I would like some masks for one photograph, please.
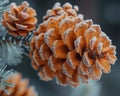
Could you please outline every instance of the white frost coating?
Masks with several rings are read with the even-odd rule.
[[[99,29],[100,27],[100,25],[99,24],[95,24],[91,26],[95,27],[93,26],[98,26]]]
[[[108,60],[110,63],[111,64],[115,64],[115,62],[116,60],[112,58],[111,57],[109,53],[107,53]]]
[[[13,21],[15,21],[20,20],[14,16],[10,14],[9,13],[9,18]]]
[[[80,74],[84,74],[83,73],[80,66],[78,66],[78,71]]]
[[[100,74],[99,76],[95,74],[94,73],[93,79],[96,80],[100,80],[100,79],[102,75],[102,71],[101,69]],[[90,68],[91,70],[91,71],[95,69]]]
[[[43,43],[40,47],[39,51],[38,51],[40,56],[42,60],[45,60],[44,52],[43,47],[44,49],[44,45]]]
[[[45,25],[47,27],[50,21],[51,23],[51,20],[55,20],[58,21],[58,18],[54,17],[51,17],[49,18],[41,24]]]
[[[48,9],[50,10],[47,10],[45,18],[47,16],[52,16],[53,14],[52,10]]]
[[[38,26],[43,26],[46,27],[48,23],[48,20],[45,21]],[[37,31],[39,31],[39,27],[37,29]]]
[[[44,40],[47,45],[50,45],[48,44],[49,42],[50,35],[56,30],[53,28],[49,29],[44,35]]]
[[[73,15],[76,14],[75,10],[71,9],[67,9],[66,11],[71,14]]]
[[[35,47],[38,48],[37,44],[39,37],[40,36],[35,36]]]
[[[75,69],[76,68],[73,63],[72,59],[70,57],[70,51],[67,55],[67,60],[66,61],[72,69]]]
[[[72,30],[72,28],[68,28],[64,33],[63,35],[64,37],[63,36],[64,40],[65,41],[69,38],[67,38],[70,33]]]
[[[20,64],[22,60],[23,49],[20,47],[16,45],[12,44],[8,42],[5,43],[4,41],[0,41],[0,56],[2,61],[3,59],[3,63],[4,63],[11,66],[14,65]]]
[[[44,76],[47,80],[48,81],[53,79],[48,76],[47,75],[45,68],[42,69],[44,70],[42,70],[44,74]]]
[[[74,30],[75,33],[78,29],[84,27],[82,26],[86,26],[88,25],[84,22],[79,22],[81,23],[76,24]]]
[[[53,7],[53,8],[57,6],[61,6],[60,2],[59,2],[55,3],[55,5]]]
[[[110,48],[113,48],[114,52],[115,56],[116,55],[116,51],[114,50],[116,50],[116,46],[112,45],[111,44]]]
[[[69,19],[67,18],[64,19],[63,18],[59,24],[59,28],[61,28],[65,22],[66,21]]]
[[[77,21],[76,24],[82,22],[83,20],[81,17],[77,16],[78,17],[74,18],[73,17],[74,21]]]
[[[29,16],[29,14],[24,12],[21,12],[19,13],[23,20],[28,18]]]
[[[74,42],[76,52],[78,52],[80,43],[81,43],[82,36],[81,36],[77,38]]]
[[[39,66],[39,61],[38,63],[34,54],[32,57],[35,63],[35,64]]]
[[[53,7],[53,10],[58,10],[62,9],[60,5],[60,3],[56,3]]]
[[[96,37],[92,37],[90,40],[90,49],[93,50],[95,42],[96,42],[97,38]]]
[[[84,19],[84,15],[82,14],[78,14],[78,16],[76,17],[79,17],[82,21]]]
[[[48,60],[48,64],[53,72],[55,72],[54,69],[54,65],[52,61],[52,57],[51,56]]]
[[[82,59],[83,60],[83,64],[84,64],[88,67],[90,67],[91,66],[86,54],[85,52]]]
[[[72,5],[71,4],[67,2],[67,4],[66,2],[63,6],[63,8],[72,8]]]
[[[12,2],[10,5],[10,8],[15,7],[16,7],[16,3]]]
[[[52,47],[52,51],[55,57],[57,57],[56,50],[56,46],[58,42],[58,40],[55,40]]]
[[[13,27],[8,23],[6,22],[7,27],[11,30],[14,31],[18,30],[16,29],[18,28]]]
[[[63,17],[66,13],[64,12],[66,11],[61,10],[57,11],[57,15],[61,15],[60,16],[62,15]],[[57,16],[56,15],[56,17],[57,17]]]
[[[79,11],[79,7],[76,5],[75,4],[74,9],[75,11]]]
[[[88,75],[84,72],[83,67],[82,69],[80,65],[78,68],[79,73],[83,75]]]
[[[27,26],[16,23],[15,24],[18,29],[24,30],[28,27]]]
[[[109,38],[106,34],[105,32],[101,32],[100,36],[102,37],[106,37],[104,38],[108,39],[108,42],[109,40],[111,45],[111,40]]]
[[[99,69],[103,69],[102,65],[100,64],[98,60],[95,61],[95,62],[97,66]]]
[[[56,83],[59,85],[63,86],[67,86],[67,84],[62,84],[58,77],[56,77]]]
[[[27,1],[23,1],[22,4],[23,5],[27,7],[29,6],[29,3]]]
[[[108,36],[107,36],[105,32],[101,32],[100,36],[102,36],[109,40],[110,40]]]
[[[97,31],[95,29],[90,27],[91,28],[86,29],[84,36],[86,37],[87,34],[91,33],[91,34]]]
[[[60,25],[59,23],[59,28],[61,28],[65,22],[72,21],[70,20],[74,21],[68,17],[64,18],[66,19],[61,20]]]
[[[62,66],[62,72],[67,76],[71,78],[73,76],[71,75],[67,72],[67,68],[66,70],[64,63]]]
[[[81,74],[86,75],[90,74],[89,73],[89,69],[90,69],[89,67],[86,73],[82,67],[81,70],[83,73]]]
[[[98,42],[97,49],[98,54],[101,54],[103,46],[103,43],[101,41],[99,44]]]
[[[90,27],[92,27],[96,29],[97,28],[95,28],[96,26],[99,31],[100,33],[101,31],[100,25],[96,24],[95,24]]]
[[[107,39],[110,43],[111,46],[112,42],[106,34],[105,32],[101,32],[100,37],[103,37]]]
[[[75,82],[74,81],[69,79],[68,77],[67,79],[70,84],[73,84],[73,85],[76,84],[76,87],[79,85],[79,75],[77,74],[77,77],[75,77],[76,80]],[[75,86],[74,87],[72,86],[71,87],[75,88]],[[77,81],[77,82],[76,81]]]
[[[90,25],[93,25],[93,23],[92,19],[88,19],[90,20],[85,20],[84,22]]]

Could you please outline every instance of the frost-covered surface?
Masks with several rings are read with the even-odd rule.
[[[14,84],[8,83],[6,80],[10,79],[13,75],[14,73],[12,69],[7,71],[5,70],[7,66],[7,65],[4,64],[0,62],[0,89],[1,89],[8,95],[9,95],[9,91],[5,88],[8,87],[14,87]]]
[[[3,27],[1,23],[0,24],[0,41],[2,38],[3,40],[5,36],[6,38],[7,33],[6,29]]]
[[[3,12],[7,10],[8,10],[9,4],[8,6],[9,0],[0,0],[0,20],[1,22]]]
[[[16,64],[21,63],[22,56],[23,52],[23,49],[18,46],[11,44],[13,43],[4,42],[6,41],[1,41],[0,44],[0,58],[5,64],[12,65],[18,65]]]

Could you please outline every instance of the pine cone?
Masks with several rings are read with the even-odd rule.
[[[37,96],[37,94],[34,89],[34,87],[28,87],[28,83],[29,83],[28,79],[22,79],[22,77],[20,73],[16,73],[18,74],[13,75],[13,77],[6,82],[8,82],[16,85],[15,86],[14,88],[9,87],[5,88],[9,91],[9,95],[7,95],[4,91],[0,90],[0,96]]]
[[[84,20],[82,15],[81,14],[77,15],[65,15],[65,16],[61,18],[61,16],[57,14],[53,15],[49,15],[47,14],[46,18],[42,24],[41,23],[38,29],[35,33],[33,39],[31,40],[30,49],[31,47],[30,57],[32,61],[32,65],[35,70],[38,70],[40,76],[42,80],[47,80],[45,81],[52,80],[55,76],[57,80],[57,82],[61,85],[69,85],[75,87],[77,87],[80,83],[79,77],[80,79],[81,77],[82,81],[82,82],[87,83],[89,79],[95,80],[99,80],[102,74],[102,70],[105,74],[106,73],[110,72],[110,64],[114,64],[116,60],[115,51],[115,46],[111,45],[111,41],[105,33],[101,31],[100,26],[95,24],[93,24],[92,20]],[[61,9],[63,13],[67,14],[67,12],[63,9],[67,8],[73,10],[72,7],[64,7],[67,6],[72,6],[68,3],[63,6],[58,8]],[[50,11],[58,10],[57,6],[56,8],[57,8]]]
[[[17,36],[26,36],[29,32],[34,30],[35,28],[35,26],[37,22],[37,20],[35,16],[36,16],[36,13],[34,9],[30,7],[29,6],[28,2],[24,2],[20,5],[18,7],[15,3],[11,4],[10,12],[4,12],[3,18],[4,18],[2,22],[2,25],[7,29],[9,34],[11,34],[11,35],[16,37]]]

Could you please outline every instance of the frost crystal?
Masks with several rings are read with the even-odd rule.
[[[0,89],[1,89],[8,95],[9,95],[9,91],[5,88],[8,87],[14,87],[14,84],[8,83],[7,81],[13,74],[13,70],[12,69],[7,71],[5,70],[7,66],[8,65],[2,64],[0,64]]]

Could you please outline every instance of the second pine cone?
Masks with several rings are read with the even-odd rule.
[[[29,3],[25,1],[26,2],[24,2],[20,5],[18,7],[15,3],[11,4],[10,11],[8,12],[4,12],[3,16],[2,25],[7,29],[9,34],[15,37],[18,36],[25,36],[30,32],[34,30],[36,26],[37,20],[35,16],[36,16],[36,13],[34,9],[30,7],[29,8]]]

